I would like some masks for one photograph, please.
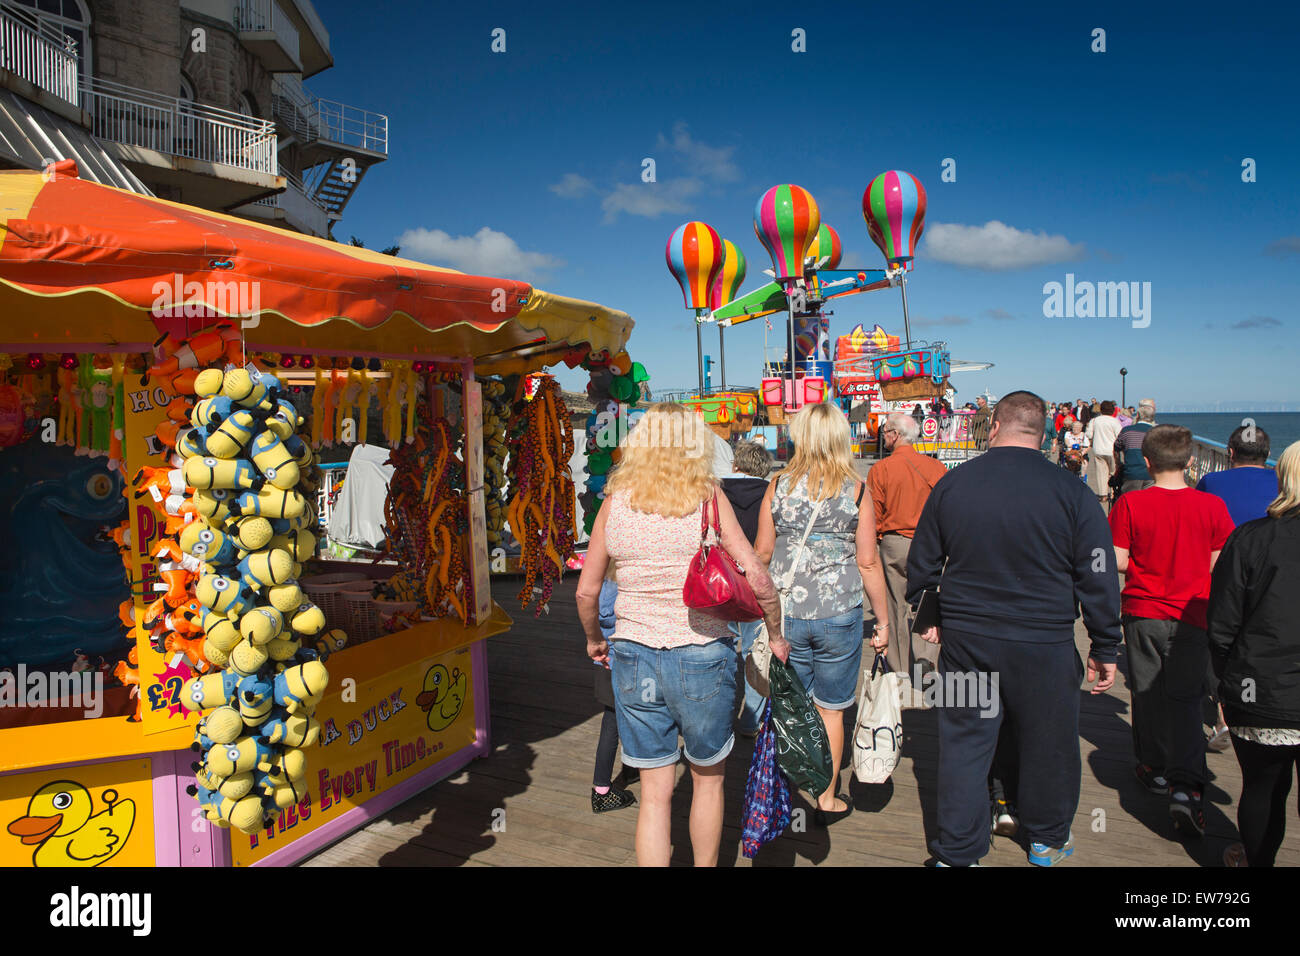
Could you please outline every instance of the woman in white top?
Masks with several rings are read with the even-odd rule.
[[[597,663],[609,663],[624,765],[640,769],[641,797],[635,842],[639,865],[668,866],[671,850],[671,805],[682,738],[692,780],[689,832],[696,866],[711,866],[717,863],[723,819],[723,783],[726,759],[733,746],[739,664],[729,624],[684,605],[683,589],[688,569],[700,545],[703,506],[716,502],[721,545],[743,569],[766,619],[772,654],[786,661],[791,651],[782,631],[781,605],[765,564],[757,557],[713,475],[715,438],[698,414],[679,403],[652,404],[621,444],[623,455],[606,486],[606,497],[595,521],[577,592],[578,613],[586,635],[588,656]],[[598,598],[609,560],[616,561],[615,629],[607,641],[599,625]]]
[[[1063,464],[1069,470],[1086,478],[1087,469],[1086,454],[1089,447],[1089,442],[1082,423],[1078,421],[1074,421],[1065,432],[1063,439],[1062,458]]]

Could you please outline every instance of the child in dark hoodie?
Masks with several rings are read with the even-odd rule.
[[[772,456],[762,443],[755,441],[737,442],[733,449],[733,473],[721,479],[721,488],[731,504],[742,529],[752,545],[756,536],[763,497],[767,489],[767,478],[772,466]],[[751,737],[758,732],[765,698],[743,681],[745,694],[737,729],[740,734]],[[740,636],[740,651],[742,660],[747,656],[758,633],[759,622],[735,622],[730,627]]]

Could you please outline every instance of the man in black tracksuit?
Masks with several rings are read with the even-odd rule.
[[[1083,669],[1074,645],[1073,628],[1079,607],[1091,640],[1087,679],[1099,679],[1092,693],[1104,692],[1113,683],[1121,638],[1119,585],[1110,530],[1095,496],[1077,477],[1050,464],[1039,450],[1045,425],[1043,399],[1024,391],[1008,394],[996,406],[987,452],[955,469],[937,483],[922,512],[909,555],[907,598],[915,606],[924,590],[938,588],[941,626],[922,636],[942,644],[938,674],[974,673],[986,681],[996,674],[1000,706],[992,714],[976,705],[956,706],[947,699],[939,709],[938,838],[931,846],[936,858],[950,866],[972,865],[989,847],[989,803],[987,779],[1004,713],[1018,726],[1019,820],[1032,862],[1047,866],[1073,851],[1068,832],[1079,798],[1081,768],[1078,736],[1079,690]]]

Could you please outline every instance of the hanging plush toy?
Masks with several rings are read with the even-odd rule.
[[[81,444],[78,435],[79,418],[78,385],[78,370],[60,367],[57,372],[59,417],[57,423],[56,444],[77,447]]]
[[[137,722],[141,721],[141,711],[142,699],[139,692],[140,680],[138,666],[138,657],[136,647],[132,645],[126,661],[119,661],[112,674],[121,684],[130,688],[130,697],[136,698],[136,705],[132,721]]]
[[[341,424],[339,412],[339,403],[346,378],[342,372],[337,368],[331,371],[329,385],[326,391],[324,402],[324,441],[325,447],[332,447],[337,440],[341,439]]]
[[[312,417],[311,448],[316,449],[321,448],[324,435],[325,420],[326,378],[324,372],[320,365],[317,365],[314,372],[315,382],[312,399],[313,413]]]
[[[98,457],[108,454],[110,448],[113,425],[113,372],[111,368],[97,368],[92,355],[82,354],[79,360],[78,398],[81,408],[81,426],[76,454]]]
[[[109,469],[123,471],[123,459],[122,446],[125,428],[125,396],[124,387],[125,365],[125,355],[114,352],[111,356],[112,406],[111,435],[109,443]]]
[[[209,711],[197,731],[195,746],[201,753],[195,784],[189,788],[213,823],[252,832],[264,825],[269,815],[308,794],[305,747],[316,743],[320,726],[311,716],[329,681],[314,640],[327,629],[322,610],[305,600],[296,578],[315,551],[315,514],[308,495],[320,476],[310,445],[297,431],[302,420],[274,376],[241,368],[214,375],[210,369],[196,384],[204,398],[193,408],[194,433],[203,453],[182,457],[182,481],[193,490],[186,513],[195,517],[182,528],[176,548],[187,558],[203,565],[195,588],[203,634],[192,639],[178,629],[167,640],[167,647],[220,670],[193,678],[182,690],[182,704],[192,711]],[[326,415],[327,391],[323,373],[318,367],[311,444],[337,433]],[[336,372],[331,388],[344,381]],[[325,646],[346,644],[346,636]],[[176,477],[167,475],[169,491]]]
[[[147,377],[174,381],[179,373],[201,369],[224,358],[227,363],[234,364],[240,360],[243,348],[239,330],[226,322],[197,333],[186,340],[178,340],[167,334],[154,343],[155,364],[148,369]],[[193,390],[184,388],[174,388],[176,392]]]

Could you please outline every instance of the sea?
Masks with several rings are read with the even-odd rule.
[[[1258,412],[1209,413],[1157,412],[1156,423],[1181,425],[1190,429],[1196,436],[1225,444],[1234,429],[1243,424],[1244,419],[1249,418],[1270,437],[1270,457],[1275,459],[1291,444],[1300,440],[1300,412]]]

